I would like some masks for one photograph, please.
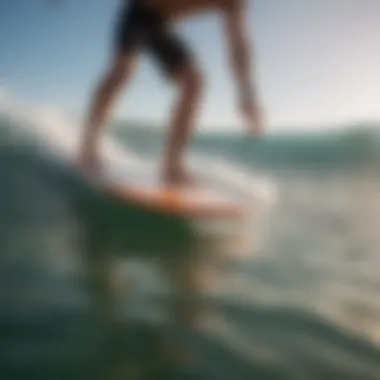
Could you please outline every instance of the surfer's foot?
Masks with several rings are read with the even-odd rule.
[[[101,163],[99,155],[93,151],[89,149],[84,149],[79,159],[79,164],[82,169],[87,172],[96,172],[100,170],[102,166]]]
[[[199,181],[194,175],[190,173],[185,170],[177,168],[170,168],[164,172],[164,183],[169,186],[176,186],[182,187],[180,186],[191,187],[195,187],[199,185]]]

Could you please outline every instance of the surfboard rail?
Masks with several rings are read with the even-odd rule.
[[[102,187],[104,193],[109,196],[125,204],[137,206],[157,212],[180,217],[199,218],[203,220],[243,220],[247,217],[247,213],[241,205],[233,202],[217,200],[212,201],[202,200],[194,193],[179,189],[167,189],[163,188],[149,189],[139,188],[121,185],[114,183],[109,183]]]

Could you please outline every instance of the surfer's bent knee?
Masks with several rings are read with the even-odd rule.
[[[184,91],[190,96],[194,96],[195,97],[199,96],[203,88],[204,83],[204,79],[202,74],[199,69],[192,65],[185,65],[177,74],[176,78]]]
[[[119,54],[115,59],[109,71],[109,76],[111,81],[115,82],[115,84],[124,81],[129,75],[132,71],[135,65],[136,59],[137,58],[133,55]]]

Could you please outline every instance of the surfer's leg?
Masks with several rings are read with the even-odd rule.
[[[164,176],[168,182],[183,182],[187,183],[192,181],[185,168],[184,159],[185,149],[189,142],[194,126],[202,90],[202,78],[200,72],[195,66],[187,64],[182,67],[176,75],[175,79],[178,85],[178,95],[176,103],[173,110],[167,145],[167,150],[164,165]]]
[[[97,144],[99,139],[99,135],[106,124],[109,114],[123,86],[132,74],[135,66],[135,57],[123,54],[119,54],[115,59],[112,65],[107,71],[95,92],[94,97],[86,127],[83,143],[83,152],[85,164],[93,165],[97,165],[97,157],[98,148]]]
[[[150,40],[150,46],[152,51],[158,62],[162,67],[166,75],[177,87],[178,92],[177,99],[173,109],[169,127],[166,156],[164,160],[164,177],[169,182],[181,182],[186,181],[189,177],[185,170],[184,157],[184,152],[189,140],[191,132],[194,126],[203,86],[203,79],[201,71],[194,61],[192,56],[186,45],[164,25],[154,35]]]
[[[137,53],[140,48],[144,38],[144,25],[141,19],[141,13],[132,3],[132,7],[123,8],[120,18],[117,23],[115,43],[115,52],[112,59],[112,62],[95,91],[91,106],[83,140],[82,155],[82,159],[85,166],[97,166],[97,153],[98,149],[97,145],[99,136],[107,121],[107,119],[122,88],[133,74],[137,61]]]

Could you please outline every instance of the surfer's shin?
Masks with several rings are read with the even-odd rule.
[[[134,62],[127,62],[120,58],[104,76],[95,91],[90,111],[86,133],[85,144],[92,146],[96,144],[97,139],[102,129],[106,124],[107,120],[120,93],[122,88],[126,83],[132,73]]]
[[[203,78],[199,71],[193,67],[187,67],[177,78],[180,92],[178,101],[175,106],[171,123],[167,148],[167,153],[165,163],[165,169],[181,166],[182,153],[188,142],[197,114],[200,99],[202,94],[203,84]]]

